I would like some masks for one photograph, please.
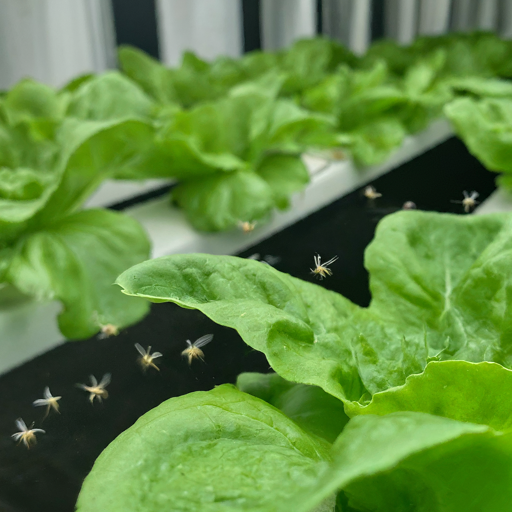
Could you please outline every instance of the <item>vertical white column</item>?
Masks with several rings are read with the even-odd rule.
[[[115,45],[112,18],[108,19],[107,2],[103,1],[103,9],[91,8],[101,0],[9,0],[0,0],[0,88],[8,88],[24,77],[31,77],[54,86],[59,86],[78,75],[88,72],[100,72],[114,64]]]
[[[115,68],[117,63],[117,56],[115,28],[112,4],[110,0],[87,0],[86,5],[88,10],[90,29],[92,44],[92,54],[95,69],[108,69]]]
[[[394,39],[401,44],[406,45],[412,43],[416,36],[418,13],[418,0],[387,0],[385,6],[385,36]]]
[[[499,15],[499,29],[501,36],[505,38],[512,39],[512,0],[502,0],[500,4]]]
[[[349,48],[357,54],[362,54],[366,52],[371,41],[371,0],[353,0],[352,5],[350,21],[350,25]]]
[[[350,37],[350,22],[351,4],[352,0],[322,0],[322,13],[323,33],[328,36],[339,41],[348,46]]]
[[[180,64],[183,52],[187,50],[194,51],[200,57],[206,59],[212,59],[220,55],[225,55],[236,57],[242,53],[242,38],[241,3],[237,0],[157,0],[157,23],[159,36],[161,59],[166,65],[173,66]]]
[[[477,5],[476,22],[476,27],[483,30],[494,30],[497,28],[498,16],[499,0],[479,0]]]
[[[420,0],[418,27],[419,34],[424,35],[435,35],[447,32],[449,24],[450,16],[451,0]]]
[[[451,29],[455,31],[468,31],[474,29],[476,17],[477,7],[476,0],[453,0]]]
[[[316,5],[315,0],[262,0],[261,7],[262,29],[262,45],[265,50],[274,50],[289,46],[298,39],[308,37],[313,37],[316,33]]]
[[[30,0],[0,0],[0,89],[6,89],[25,76],[33,76],[44,81],[48,81],[48,75],[45,63],[45,57],[47,45],[45,27],[45,6],[43,2],[34,2]]]
[[[323,19],[324,33],[348,46],[353,51],[360,54],[366,52],[371,40],[371,0],[324,0],[323,5]]]

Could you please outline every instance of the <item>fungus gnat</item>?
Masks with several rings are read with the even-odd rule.
[[[78,387],[90,393],[89,399],[92,405],[96,396],[100,402],[104,399],[108,398],[108,393],[105,388],[109,384],[111,380],[111,374],[107,372],[103,377],[99,385],[96,379],[93,375],[89,376],[91,383],[91,387],[84,384],[77,384],[77,388]]]
[[[256,222],[242,221],[238,221],[238,226],[243,232],[247,234],[252,232],[255,228],[256,226]]]
[[[190,340],[186,340],[188,347],[182,352],[182,356],[188,358],[188,364],[191,365],[193,359],[198,358],[204,362],[204,352],[199,348],[206,345],[212,341],[214,334],[208,334],[203,336],[198,339],[193,343],[190,342]]]
[[[147,350],[142,347],[139,343],[135,343],[135,347],[141,356],[138,360],[141,365],[144,372],[151,366],[157,370],[160,371],[159,367],[152,361],[157,358],[162,357],[163,354],[159,352],[155,352],[151,355],[151,346],[148,346]]]
[[[338,256],[335,256],[328,261],[322,264],[321,262],[321,258],[318,254],[314,257],[315,269],[310,269],[312,274],[313,274],[321,279],[332,275],[332,271],[327,267],[333,263],[338,260]]]
[[[260,257],[260,253],[255,253],[247,257],[247,259],[255,260],[268,265],[273,266],[281,261],[281,258],[278,256],[266,255],[262,257]]]
[[[93,316],[94,320],[100,329],[100,332],[97,339],[104,339],[113,336],[117,336],[119,333],[119,327],[113,324],[109,323],[104,324],[100,319],[97,311],[94,311]]]
[[[19,417],[15,422],[17,427],[20,431],[16,433],[11,436],[15,441],[19,443],[23,442],[27,448],[30,448],[31,444],[36,444],[37,441],[35,433],[46,433],[43,429],[34,429],[32,428],[28,429],[24,421]]]
[[[47,417],[52,407],[56,412],[60,414],[58,401],[62,397],[60,396],[53,397],[51,393],[48,386],[45,388],[43,393],[44,397],[43,399],[38,399],[33,402],[33,406],[46,406],[46,411],[43,420]]]
[[[415,203],[411,201],[408,201],[404,203],[402,207],[402,210],[413,210],[417,208],[417,207]]]
[[[479,202],[475,199],[479,197],[479,193],[475,191],[472,191],[469,195],[467,191],[463,191],[464,199],[461,201],[452,200],[451,202],[454,203],[462,204],[464,208],[464,212],[467,213],[471,212]]]
[[[348,157],[347,156],[346,152],[341,149],[337,148],[339,149],[335,149],[331,150],[330,155],[332,160],[338,161],[340,160],[344,160]]]
[[[370,185],[365,188],[363,193],[365,197],[371,200],[373,200],[377,198],[382,197],[382,194],[377,192],[375,188]]]
[[[119,333],[119,328],[116,326],[112,324],[106,324],[104,325],[100,325],[101,329],[101,331],[99,335],[98,336],[99,339],[104,339],[108,338],[112,336],[117,336]]]

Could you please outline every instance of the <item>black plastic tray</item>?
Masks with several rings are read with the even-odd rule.
[[[130,426],[144,413],[169,398],[198,390],[207,390],[221,383],[234,382],[238,374],[245,371],[269,372],[269,366],[263,355],[248,348],[233,330],[215,325],[200,313],[168,304],[154,304],[149,316],[140,323],[121,332],[117,337],[65,343],[0,377],[0,512],[69,512],[73,510],[82,483],[98,455],[113,439]],[[377,223],[384,216],[400,209],[405,201],[414,201],[419,209],[462,213],[462,206],[449,201],[462,198],[462,190],[478,190],[482,201],[495,189],[495,175],[485,170],[457,139],[451,139],[372,182],[383,196],[372,203],[365,199],[360,190],[353,192],[240,254],[243,258],[256,253],[278,257],[277,269],[306,280],[315,280],[310,272],[314,254],[319,253],[324,260],[338,254],[339,260],[331,267],[335,275],[322,281],[321,285],[341,293],[361,306],[369,303],[368,277],[363,265],[363,251],[371,240]],[[90,405],[87,393],[75,387],[75,383],[86,383],[90,374],[100,378],[106,372],[112,372],[112,382],[108,388],[110,397],[101,404]],[[16,431],[14,420],[19,417],[45,429],[47,433],[39,436],[39,443],[28,451],[23,445],[16,445],[9,436]],[[194,362],[190,368],[180,355],[187,339],[193,340],[206,333],[215,333],[214,341],[204,349],[206,363]],[[52,414],[41,424],[44,408],[35,408],[31,405],[48,385],[54,395],[62,395],[60,415]],[[144,375],[137,363],[136,342],[165,354],[159,361],[161,371],[150,370]]]

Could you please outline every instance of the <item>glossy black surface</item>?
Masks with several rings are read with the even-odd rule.
[[[167,398],[198,390],[207,390],[218,384],[234,381],[241,371],[269,371],[268,363],[262,355],[248,348],[234,331],[215,325],[198,312],[167,304],[155,304],[146,320],[109,339],[69,342],[0,377],[0,512],[72,512],[82,482],[99,454],[114,438],[135,422],[138,417]],[[414,201],[420,209],[461,213],[461,205],[450,203],[451,199],[461,199],[463,190],[478,190],[483,201],[494,189],[495,175],[484,170],[457,139],[452,139],[445,143],[374,181],[374,185],[384,196],[371,203],[358,190],[240,254],[245,257],[255,253],[280,257],[275,268],[307,280],[313,280],[309,270],[313,265],[313,255],[318,252],[325,260],[337,254],[340,259],[331,267],[335,275],[321,282],[322,286],[342,293],[360,305],[367,305],[370,299],[366,272],[363,265],[363,251],[372,238],[376,224],[382,217],[399,209],[405,201]],[[75,383],[86,382],[90,373],[99,378],[106,372],[112,372],[112,382],[108,388],[110,396],[103,404],[89,404],[87,393],[75,387]],[[48,434],[39,436],[39,444],[30,450],[14,443],[9,436],[16,431],[14,421],[18,416],[45,429]],[[214,341],[204,349],[206,364],[198,362],[189,367],[180,355],[187,339],[193,340],[206,333],[215,333]],[[164,353],[159,361],[161,371],[150,370],[144,375],[137,363],[136,342]],[[41,424],[44,409],[31,407],[32,401],[42,397],[43,389],[48,385],[54,395],[61,395],[61,415],[52,414]]]

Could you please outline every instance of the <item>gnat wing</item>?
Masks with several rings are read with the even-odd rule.
[[[96,387],[98,385],[97,380],[93,375],[91,375],[89,376],[91,383],[91,387]]]
[[[48,386],[46,386],[44,390],[43,394],[46,399],[48,399],[52,398],[52,396]]]
[[[211,342],[214,336],[213,334],[208,334],[203,336],[196,340],[193,344],[196,348],[199,348],[204,346]]]
[[[323,266],[327,267],[328,266],[332,264],[333,263],[338,260],[338,256],[335,256],[329,260],[326,262],[325,262]]]
[[[163,356],[163,354],[159,352],[154,352],[151,356],[153,359],[158,358]]]
[[[139,343],[135,343],[135,347],[140,354],[140,355],[144,357],[146,355],[146,351]]]
[[[19,430],[24,432],[28,430],[26,425],[24,421],[20,418],[18,418],[15,422],[16,425]]]
[[[44,406],[48,405],[48,401],[45,399],[38,399],[33,402],[33,406]]]
[[[23,432],[19,432],[17,433],[11,435],[11,436],[15,441],[19,441],[23,435]]]
[[[99,385],[100,388],[103,388],[107,386],[111,381],[111,375],[112,374],[108,373],[104,375]]]

